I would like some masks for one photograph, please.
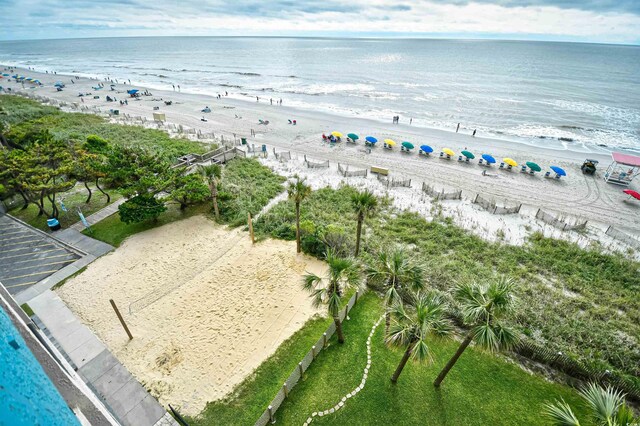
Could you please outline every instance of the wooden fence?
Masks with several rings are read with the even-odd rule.
[[[422,191],[437,200],[460,200],[462,197],[462,192],[461,190],[450,192],[445,192],[443,188],[441,191],[437,191],[434,187],[423,182]]]
[[[333,321],[323,334],[307,353],[294,369],[284,383],[276,395],[258,420],[256,421],[255,426],[264,426],[270,423],[276,423],[275,415],[278,409],[283,402],[302,377],[304,373],[319,354],[327,347],[327,343],[335,332],[335,323]],[[359,298],[363,293],[360,290],[351,297],[346,306],[340,313],[340,320],[343,321],[346,317]]]
[[[572,224],[567,223],[564,219],[558,218],[539,209],[538,210],[535,217],[540,220],[557,228],[563,231],[574,230],[578,230],[585,229],[588,221],[586,220]]]

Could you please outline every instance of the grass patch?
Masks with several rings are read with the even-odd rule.
[[[55,114],[60,113],[57,108],[49,106],[45,106],[35,101],[17,96],[3,95],[0,98],[0,120],[12,125],[23,122],[37,119],[46,115]]]
[[[34,315],[34,312],[31,308],[27,303],[25,303],[21,305],[20,306],[25,313],[30,317]]]
[[[96,189],[94,184],[88,184],[94,193],[89,204],[85,202],[88,194],[83,184],[79,182],[72,190],[57,195],[57,200],[62,199],[68,211],[66,212],[60,211],[58,219],[63,228],[67,228],[80,220],[76,209],[80,208],[86,217],[107,206],[106,201],[106,197]],[[46,221],[49,218],[44,215],[38,216],[39,209],[34,204],[29,204],[25,210],[20,207],[11,210],[9,213],[32,226],[43,231],[49,231]],[[113,190],[104,190],[111,195],[111,203],[121,198],[121,194]],[[45,198],[45,208],[48,212],[52,210],[51,204],[49,200]],[[60,205],[58,201],[58,207],[60,210]]]
[[[426,266],[426,274],[429,285],[448,293],[458,281],[488,277],[495,273],[507,274],[519,281],[516,293],[520,301],[517,315],[510,320],[512,326],[531,339],[553,350],[569,354],[597,368],[614,370],[626,374],[628,379],[637,381],[640,374],[640,299],[636,296],[640,288],[640,263],[603,253],[594,249],[586,250],[572,243],[550,239],[535,233],[526,246],[518,247],[488,242],[454,225],[447,218],[429,222],[415,213],[397,211],[387,205],[378,216],[366,221],[363,245],[364,252],[372,252],[384,245],[402,243],[410,247]],[[348,241],[355,238],[355,218],[350,206],[350,198],[355,190],[346,186],[336,190],[327,188],[316,191],[301,205],[301,219],[310,229],[339,228],[345,231]],[[291,239],[295,237],[293,204],[286,200],[273,207],[255,226],[256,232],[279,238]]]
[[[247,216],[249,212],[254,216],[261,211],[263,207],[267,205],[270,200],[283,191],[284,178],[278,175],[255,159],[246,158],[232,160],[223,168],[223,178],[219,190],[219,206],[222,221],[233,226],[239,226],[247,224]]]
[[[167,211],[161,214],[157,220],[146,221],[138,223],[128,224],[122,223],[118,212],[91,226],[91,231],[87,230],[81,231],[86,235],[104,242],[116,247],[120,246],[125,239],[134,234],[165,225],[172,222],[185,219],[200,214],[209,214],[211,207],[210,205],[202,205],[189,207],[181,211],[178,204],[169,204]]]

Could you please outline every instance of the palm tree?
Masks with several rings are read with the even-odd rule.
[[[460,305],[464,323],[471,327],[455,354],[449,361],[434,382],[434,386],[438,387],[462,354],[473,340],[480,346],[491,351],[496,351],[502,348],[509,348],[516,344],[518,338],[513,331],[501,325],[498,320],[503,315],[511,311],[514,305],[513,288],[513,282],[508,278],[500,277],[487,284],[469,283],[457,285],[455,296]]]
[[[301,253],[300,220],[300,203],[311,194],[311,187],[305,184],[307,178],[301,178],[296,174],[293,181],[290,181],[287,190],[289,199],[293,200],[295,204],[296,214],[296,233],[297,253]]]
[[[386,344],[406,348],[404,354],[391,379],[392,383],[396,383],[408,360],[411,359],[421,363],[433,361],[427,339],[434,336],[442,337],[450,332],[451,326],[445,314],[445,304],[443,299],[435,293],[419,293],[413,296],[413,309],[407,310],[402,302],[396,303],[391,310],[394,322],[386,336]]]
[[[219,164],[212,164],[205,166],[199,166],[199,170],[210,190],[216,219],[219,219],[218,194],[218,186],[220,182],[222,175],[222,170]]]
[[[358,266],[354,259],[337,257],[332,250],[327,250],[326,257],[326,261],[328,265],[327,275],[323,278],[311,273],[307,273],[303,279],[303,288],[311,293],[314,307],[319,307],[322,303],[327,305],[329,314],[333,317],[335,324],[339,343],[344,343],[344,338],[340,316],[340,309],[345,292],[354,287],[358,290],[361,288],[361,274]]]
[[[385,320],[385,334],[388,333],[390,322],[390,308],[401,301],[403,293],[409,290],[416,292],[424,289],[424,271],[423,267],[412,260],[404,248],[399,245],[389,251],[383,251],[379,253],[377,258],[366,266],[365,272],[368,285],[375,289],[382,290],[384,294],[383,302],[386,309]]]
[[[352,205],[357,217],[357,228],[356,241],[355,256],[357,257],[359,254],[361,238],[362,226],[366,217],[372,217],[376,212],[378,205],[377,199],[372,192],[367,190],[353,194],[351,200]]]
[[[579,392],[592,412],[597,425],[610,426],[625,426],[637,423],[640,418],[634,418],[633,412],[626,404],[624,399],[625,395],[621,392],[616,390],[610,386],[605,388],[594,383],[590,383]],[[581,424],[573,412],[570,406],[562,399],[553,403],[546,404],[544,412],[547,417],[552,421],[555,426],[580,426]]]

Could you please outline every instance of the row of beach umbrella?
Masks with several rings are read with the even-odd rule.
[[[527,167],[534,172],[541,172],[542,168],[536,163],[530,161],[525,163],[526,167]],[[482,154],[481,158],[488,164],[493,164],[498,162],[491,154]],[[557,166],[550,166],[550,169],[559,176],[566,176],[566,171]],[[507,157],[503,159],[503,163],[516,168],[519,164],[512,158]],[[430,154],[434,152],[434,149],[428,145],[421,145],[419,150],[426,154]],[[467,150],[463,150],[460,154],[469,160],[476,159],[475,155],[471,152]],[[409,151],[415,148],[414,144],[408,141],[404,141],[400,143],[403,148]],[[372,136],[366,136],[365,141],[374,146],[378,141],[378,139]],[[452,150],[448,148],[443,148],[442,152],[449,157],[453,157],[457,154]],[[393,139],[384,139],[383,141],[386,146],[391,147],[398,145]],[[354,141],[359,140],[359,135],[352,133],[348,133],[347,137]],[[339,138],[343,137],[343,133],[336,131],[331,133],[334,137]]]

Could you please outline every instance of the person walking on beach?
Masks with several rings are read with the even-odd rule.
[[[226,90],[225,92],[225,96],[228,96],[228,92]]]
[[[474,129],[472,136],[475,137],[476,133],[476,129]]]
[[[176,88],[174,84],[172,84],[173,90],[174,92],[176,89]]]
[[[274,99],[270,98],[270,104],[273,105],[273,100]]]
[[[259,102],[259,98],[260,97],[256,96],[256,102]]]
[[[282,104],[282,99],[280,99],[279,104],[280,102],[280,107]]]
[[[177,85],[178,91],[180,92],[181,91],[180,86],[181,85]]]
[[[458,133],[460,125],[460,123],[457,124],[456,133]]]
[[[412,125],[412,118],[410,118],[410,125]]]

